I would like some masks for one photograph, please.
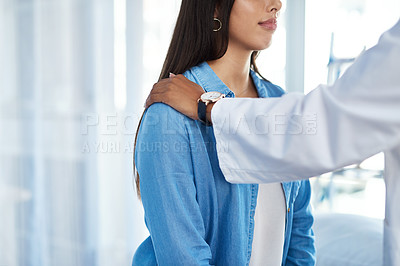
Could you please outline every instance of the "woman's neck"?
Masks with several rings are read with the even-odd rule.
[[[207,62],[209,65],[217,75],[228,87],[228,88],[234,92],[236,96],[241,97],[249,97],[254,96],[254,93],[256,93],[252,80],[249,74],[251,52],[245,52],[239,53],[238,51],[234,51],[228,47],[228,49],[224,56],[219,59]]]

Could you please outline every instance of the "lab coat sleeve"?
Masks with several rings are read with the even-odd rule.
[[[390,150],[385,152],[385,174],[386,196],[386,200],[384,228],[384,265],[400,265],[400,204],[399,206],[400,198],[400,167],[399,163],[400,159],[400,145]]]
[[[280,98],[246,99],[242,98],[224,99],[216,103],[212,111],[212,120],[217,143],[217,149],[220,166],[228,182],[236,183],[263,183],[289,181],[311,177],[351,164],[359,162],[381,151],[387,150],[400,142],[400,20],[394,27],[382,35],[377,45],[363,53],[341,78],[331,86],[321,85],[305,96],[289,93]]]

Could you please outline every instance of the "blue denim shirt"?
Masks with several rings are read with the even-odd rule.
[[[168,106],[158,102],[149,107],[145,113],[139,130],[136,147],[136,165],[140,178],[141,197],[145,212],[145,221],[150,235],[138,248],[133,259],[133,265],[141,266],[146,265],[248,265],[251,254],[254,226],[254,216],[256,208],[258,188],[258,184],[231,184],[226,181],[219,167],[213,128],[186,117]],[[315,259],[314,237],[312,229],[313,219],[310,207],[310,185],[308,180],[282,184],[285,196],[287,208],[284,245],[282,265],[314,265]],[[192,68],[184,73],[187,78],[203,87],[205,91],[219,91],[229,97],[234,97],[234,93],[220,80],[206,62]],[[251,76],[256,87],[259,97],[279,97],[285,92],[279,87],[259,78],[255,72],[251,71]]]

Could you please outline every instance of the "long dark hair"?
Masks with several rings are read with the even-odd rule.
[[[229,24],[230,14],[235,0],[182,0],[181,6],[171,41],[159,78],[159,80],[169,77],[169,73],[180,74],[204,61],[211,61],[221,58],[227,51],[229,39]],[[258,55],[259,51],[254,51],[251,56],[250,67],[262,77],[254,61]],[[140,186],[139,175],[136,170],[134,156],[133,161],[133,166],[136,176],[135,180],[138,198],[140,198]],[[219,28],[219,23],[215,23],[214,18],[215,10],[217,17],[222,23],[221,29],[217,31],[212,30]],[[136,145],[137,137],[141,122],[140,120],[135,139],[135,149]]]

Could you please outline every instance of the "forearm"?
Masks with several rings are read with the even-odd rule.
[[[287,265],[315,265],[315,253],[316,253],[314,241],[314,234],[312,228],[314,221],[310,203],[311,195],[311,187],[310,183],[307,179],[306,181],[301,181],[301,186],[294,202],[293,207],[293,219],[291,237],[286,264]]]
[[[202,219],[196,199],[196,193],[194,184],[181,182],[184,180],[190,180],[190,176],[177,175],[159,176],[147,176],[143,175],[142,196],[146,219],[146,223],[150,233],[156,256],[159,265],[179,265],[184,262],[188,265],[210,265],[212,255],[210,247],[205,240],[205,230]]]
[[[159,265],[178,265],[184,262],[188,265],[210,265],[212,255],[210,247],[204,238],[205,230],[202,219],[196,199],[196,193],[194,184],[189,182],[185,183],[181,180],[191,180],[190,176],[176,174],[165,176],[149,176],[143,175],[142,195],[143,205],[145,210],[146,224],[149,230],[151,236],[155,254]]]
[[[205,231],[203,218],[196,197],[197,193],[193,173],[193,164],[190,149],[190,143],[187,131],[187,123],[192,121],[178,113],[167,105],[161,104],[154,104],[146,112],[143,117],[137,138],[135,153],[135,162],[140,178],[140,185],[142,201],[145,211],[146,224],[149,230],[157,260],[159,265],[175,265],[184,261],[191,265],[209,265],[212,257],[211,249],[205,239]]]
[[[322,174],[350,164],[357,163],[379,152],[391,148],[400,142],[400,76],[397,71],[400,54],[400,21],[396,26],[382,36],[377,46],[365,52],[333,86],[321,86],[305,96],[289,94],[277,99],[224,99],[218,102],[212,110],[212,120],[218,145],[229,148],[229,153],[224,149],[217,149],[220,166],[227,180],[234,183],[262,183],[294,180]]]

